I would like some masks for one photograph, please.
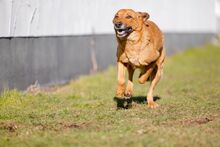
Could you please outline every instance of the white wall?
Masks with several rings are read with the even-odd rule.
[[[116,11],[121,8],[131,8],[140,11],[146,11],[150,13],[152,19],[166,32],[216,32],[215,0],[143,0],[0,0],[0,36],[40,36],[63,35],[73,35],[90,34],[93,32],[100,34],[113,33],[112,19]]]
[[[220,34],[220,0],[215,0],[215,11],[217,18],[217,24],[216,22],[217,28],[217,33]]]

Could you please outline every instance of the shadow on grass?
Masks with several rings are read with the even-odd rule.
[[[115,97],[112,99],[116,102],[117,108],[118,109],[127,109],[132,108],[132,102],[134,102],[140,104],[146,104],[147,102],[146,96],[133,96],[135,97],[127,98],[123,98]],[[156,101],[162,98],[158,96],[154,96],[153,98],[155,102]]]

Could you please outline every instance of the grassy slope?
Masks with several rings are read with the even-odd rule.
[[[110,68],[105,72],[90,76],[81,77],[80,79],[49,93],[42,92],[35,95],[22,93],[15,90],[9,91],[5,91],[0,97],[0,146],[66,146],[71,145],[88,146],[174,146],[220,146],[220,79],[220,48],[210,46],[206,46],[200,49],[192,49],[167,59],[163,78],[154,94],[162,98],[157,101],[161,106],[155,110],[148,109],[143,101],[141,101],[147,92],[148,84],[140,85],[136,82],[137,80],[138,72],[136,72],[134,96],[140,96],[140,99],[133,103],[132,109],[116,110],[116,104],[113,99],[116,85],[116,71],[114,67]]]

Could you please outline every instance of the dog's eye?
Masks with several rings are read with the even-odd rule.
[[[118,14],[117,16],[116,14],[114,18],[116,19],[119,18]]]
[[[133,17],[129,15],[128,16],[127,14],[126,19],[131,19]]]

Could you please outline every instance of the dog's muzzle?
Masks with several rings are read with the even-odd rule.
[[[125,37],[133,31],[132,27],[128,27],[124,24],[120,22],[116,23],[115,22],[114,28],[116,32],[117,37],[121,38]]]

